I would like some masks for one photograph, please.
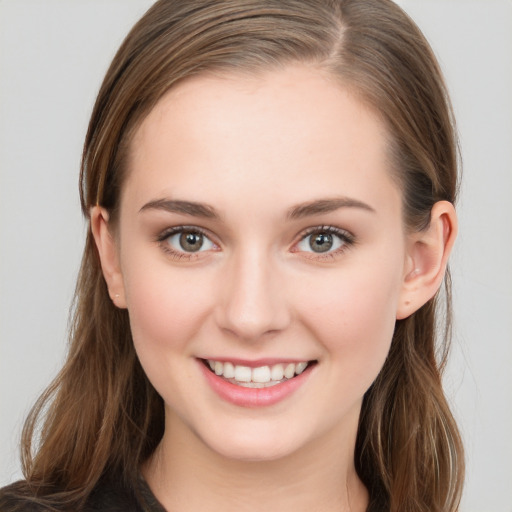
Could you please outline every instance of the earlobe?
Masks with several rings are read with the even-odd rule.
[[[110,298],[117,307],[122,308],[126,308],[124,284],[119,262],[118,251],[115,240],[109,227],[109,214],[107,210],[99,206],[91,207],[90,215],[91,229],[93,235],[100,259],[103,275],[108,287]]]
[[[432,207],[430,223],[426,229],[411,235],[408,245],[407,254],[407,261],[396,315],[396,319],[404,319],[416,311],[433,297],[441,285],[445,274],[449,256],[453,247],[457,232],[457,218],[453,205],[447,201],[439,201]]]

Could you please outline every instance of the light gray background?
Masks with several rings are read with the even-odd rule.
[[[77,180],[81,148],[88,119],[99,84],[114,53],[129,28],[153,1],[149,0],[0,0],[0,486],[20,477],[17,449],[23,419],[33,402],[59,368],[64,356],[68,311],[82,248],[84,228],[79,209]],[[508,0],[403,0],[399,3],[414,17],[431,42],[445,71],[458,119],[464,158],[464,183],[459,208],[461,231],[452,263],[455,290],[456,336],[445,383],[465,440],[469,465],[462,512],[512,512],[512,207],[512,2]]]

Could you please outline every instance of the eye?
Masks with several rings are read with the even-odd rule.
[[[311,230],[303,237],[297,245],[297,251],[313,253],[319,254],[334,253],[341,251],[354,243],[353,236],[347,232],[338,228],[329,226],[325,227],[318,227]]]
[[[180,227],[165,231],[159,238],[159,241],[164,244],[164,249],[174,254],[182,255],[184,256],[215,249],[216,245],[200,230],[196,228]]]

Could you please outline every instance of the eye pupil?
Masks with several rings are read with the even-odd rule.
[[[180,235],[179,242],[181,247],[184,251],[191,252],[195,252],[201,249],[203,242],[203,234],[196,232],[184,232]]]
[[[311,249],[315,252],[325,252],[331,249],[333,245],[333,238],[331,234],[327,233],[319,233],[312,236],[310,240],[310,245]]]

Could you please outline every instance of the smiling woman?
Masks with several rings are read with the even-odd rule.
[[[440,386],[445,340],[435,341],[438,290],[445,281],[449,321],[448,259],[456,234],[457,154],[451,110],[438,65],[418,28],[394,3],[386,0],[268,0],[158,1],[131,31],[113,61],[98,96],[85,142],[81,178],[83,211],[91,223],[77,290],[77,304],[69,358],[62,372],[34,408],[24,431],[25,479],[0,491],[0,510],[247,510],[456,511],[463,479],[462,443]],[[40,416],[44,422],[35,455],[30,449]]]
[[[262,72],[251,78],[199,76],[181,83],[164,96],[142,123],[133,140],[117,220],[112,222],[106,209],[94,206],[91,221],[109,291],[117,307],[128,308],[134,345],[145,373],[164,401],[169,429],[181,423],[195,433],[198,442],[231,459],[272,460],[317,447],[320,438],[334,431],[354,444],[362,397],[376,377],[388,353],[398,309],[403,308],[403,277],[412,271],[402,219],[401,193],[389,174],[382,123],[343,88],[326,80],[318,71],[298,65]],[[178,438],[164,436],[158,451],[176,454]],[[446,204],[438,215],[450,222],[451,208]],[[329,198],[335,190],[343,193],[347,199]],[[194,208],[177,208],[173,198]]]

